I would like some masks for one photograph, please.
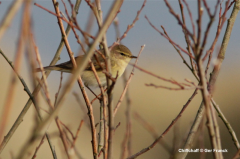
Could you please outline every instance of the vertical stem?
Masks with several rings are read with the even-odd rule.
[[[226,29],[221,46],[220,53],[219,51],[218,58],[218,67],[214,67],[214,69],[212,73],[211,72],[210,82],[209,80],[210,93],[214,92],[213,91],[213,87],[215,83],[218,76],[221,65],[225,57],[226,50],[229,42],[232,30],[233,27],[238,13],[240,9],[240,0],[237,0],[235,3],[235,4],[230,17],[228,20],[228,21]]]
[[[98,137],[99,137],[98,144],[98,152],[99,154],[104,145],[104,122],[103,115],[104,117],[103,109],[104,105],[103,100],[100,100],[100,122]]]
[[[33,102],[33,97],[35,97],[38,93],[41,87],[39,83],[36,88],[34,90],[32,94],[32,97],[29,98],[23,109],[16,120],[11,128],[5,137],[0,146],[0,154],[4,148],[16,130],[22,121],[24,117],[31,105],[33,103],[35,107],[37,111],[38,109],[34,103]],[[62,40],[61,41],[55,54],[55,55],[52,60],[50,64],[51,65],[55,65],[59,59],[61,52],[62,49],[64,44]],[[77,0],[75,6],[76,13],[80,5],[81,0]],[[52,151],[53,152],[54,152],[53,147],[51,145],[50,137],[46,134],[48,141],[49,144]],[[70,25],[68,25],[66,31],[66,35],[67,37],[69,33],[71,28]],[[45,75],[46,75],[47,78],[51,71],[46,71]],[[56,153],[53,153],[54,158],[57,158],[55,154]]]
[[[216,129],[217,122],[216,124],[216,120],[214,123],[214,117],[215,113],[211,111],[214,109],[210,108],[213,106],[211,105],[210,104],[210,95],[207,89],[207,82],[205,76],[204,70],[202,64],[202,60],[200,55],[198,55],[197,61],[197,65],[199,70],[200,78],[200,86],[204,87],[203,88],[201,91],[204,104],[206,109],[207,123],[208,128],[210,137],[211,138],[211,142],[213,149],[218,149],[220,144],[222,144],[217,142],[216,135],[217,131],[213,128],[215,127]],[[219,153],[215,151],[214,154],[215,158],[220,159],[222,158],[222,153]]]
[[[94,117],[93,112],[92,106],[85,90],[84,87],[82,80],[80,76],[78,76],[77,80],[82,93],[86,104],[88,109],[88,113],[91,126],[92,139],[92,143],[93,155],[94,159],[98,158],[97,153],[97,141],[95,125]],[[73,68],[76,68],[77,66],[75,59],[72,52],[68,41],[66,35],[62,21],[58,16],[58,23],[60,28],[61,34],[62,32],[63,40],[64,42],[68,53],[73,65]],[[55,10],[56,14],[59,15],[60,15],[60,12],[58,6],[58,2],[57,4],[56,0],[52,0]]]
[[[24,9],[24,11],[22,15],[21,27],[18,41],[15,58],[14,64],[15,70],[15,72],[19,72],[23,55],[23,50],[26,38],[26,29],[24,28],[29,28],[30,23],[28,20],[30,19],[25,17],[27,16],[28,17],[30,13],[29,14],[30,10],[29,8],[30,3],[25,2]],[[12,72],[11,77],[10,84],[9,82],[9,87],[5,101],[3,108],[3,111],[1,116],[0,125],[0,140],[1,140],[5,130],[8,120],[10,111],[12,107],[13,98],[15,93],[16,83],[16,77],[14,72]]]
[[[228,19],[228,23],[226,28],[225,35],[224,35],[221,47],[221,49],[218,56],[218,67],[215,67],[211,75],[209,82],[209,93],[212,94],[213,92],[213,88],[214,86],[219,73],[220,68],[225,56],[226,51],[233,27],[238,13],[240,8],[240,0],[237,0],[232,11],[230,18]],[[195,132],[199,126],[201,120],[203,116],[204,108],[201,103],[201,105],[196,116],[194,123],[191,129],[192,132]],[[190,148],[191,144],[195,134],[190,132],[185,144],[184,149]],[[187,154],[188,153],[184,153],[183,157],[181,158],[185,158]]]

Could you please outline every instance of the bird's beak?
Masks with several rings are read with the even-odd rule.
[[[132,56],[129,58],[138,58],[136,56]]]

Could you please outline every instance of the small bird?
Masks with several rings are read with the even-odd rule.
[[[112,77],[116,77],[117,73],[119,78],[122,75],[131,59],[134,58],[138,58],[135,56],[133,56],[131,52],[126,46],[119,44],[120,45],[115,45],[110,52],[110,56],[111,68]],[[104,73],[103,74],[103,69],[106,69],[105,65],[105,61],[103,57],[99,53],[95,52],[95,56],[96,54],[98,61],[94,56],[90,59],[95,67],[97,73],[101,82],[101,86],[106,86],[106,77]],[[88,64],[82,74],[81,77],[83,81],[85,86],[90,87],[97,87],[98,85],[97,81],[93,72],[90,65]],[[73,66],[71,61],[68,61],[57,65],[44,67],[44,70],[53,70],[70,73],[72,72]],[[75,57],[75,60],[78,60],[84,57],[82,55],[80,56]],[[101,52],[104,56],[104,49],[100,49],[99,52]],[[37,72],[41,71],[40,68],[35,69]]]

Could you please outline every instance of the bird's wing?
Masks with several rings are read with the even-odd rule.
[[[62,70],[65,70],[69,72],[72,70],[73,66],[72,62],[70,61],[72,60],[68,61],[63,63],[60,63],[60,64],[53,66]],[[76,56],[75,59],[77,58]]]
[[[95,67],[96,71],[101,71],[103,67],[103,69],[107,68],[105,66],[105,60],[99,55],[97,55],[95,59],[94,55],[91,60],[92,62]],[[63,71],[66,70],[64,71],[69,72],[73,69],[73,65],[71,61],[69,61],[53,66],[56,67]],[[85,69],[86,70],[92,70],[90,65],[88,64]],[[77,56],[79,57],[75,57],[76,62],[79,58],[82,58],[82,56]],[[98,59],[98,60],[96,59],[97,57]]]
[[[103,56],[105,55],[100,55],[99,53],[95,52],[95,54],[91,59],[92,62],[95,67],[96,71],[102,71],[102,69],[106,69],[105,60],[102,56]],[[73,67],[72,62],[70,61],[69,61],[53,66],[55,67],[59,67],[57,68],[64,70],[68,72],[72,72],[71,71]],[[86,70],[92,70],[90,65],[88,64],[85,69]],[[83,58],[83,56],[79,56],[75,57],[76,62],[79,58]],[[111,61],[111,64],[112,66],[115,65],[114,61]],[[103,50],[98,50],[103,54],[104,52]]]
[[[101,70],[106,69],[105,62],[105,61],[102,56],[97,53],[95,53],[95,55],[91,58],[91,62],[92,62],[97,72],[98,71],[103,71]],[[92,70],[90,65],[88,64],[86,68],[84,69],[87,70]]]

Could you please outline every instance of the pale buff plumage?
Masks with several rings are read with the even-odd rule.
[[[115,45],[112,49],[110,53],[111,68],[112,72],[111,72],[113,77],[116,77],[118,71],[118,78],[122,75],[131,59],[136,57],[132,55],[131,51],[125,46],[123,45]],[[106,77],[104,73],[103,74],[102,69],[99,65],[99,63],[100,63],[105,70],[105,61],[99,53],[95,53],[99,61],[99,62],[93,56],[91,60],[96,69],[98,75],[102,85],[105,86],[106,84]],[[87,86],[95,87],[98,86],[97,80],[96,80],[95,76],[92,71],[90,65],[87,65],[84,71],[81,76],[84,83]],[[57,65],[44,67],[45,70],[56,70],[58,71],[71,73],[73,66],[71,61],[67,61],[69,62],[62,63]],[[79,58],[83,58],[83,56],[79,56],[74,58],[77,60]],[[104,53],[104,50],[98,50],[102,53]],[[38,72],[41,69],[37,69]]]

